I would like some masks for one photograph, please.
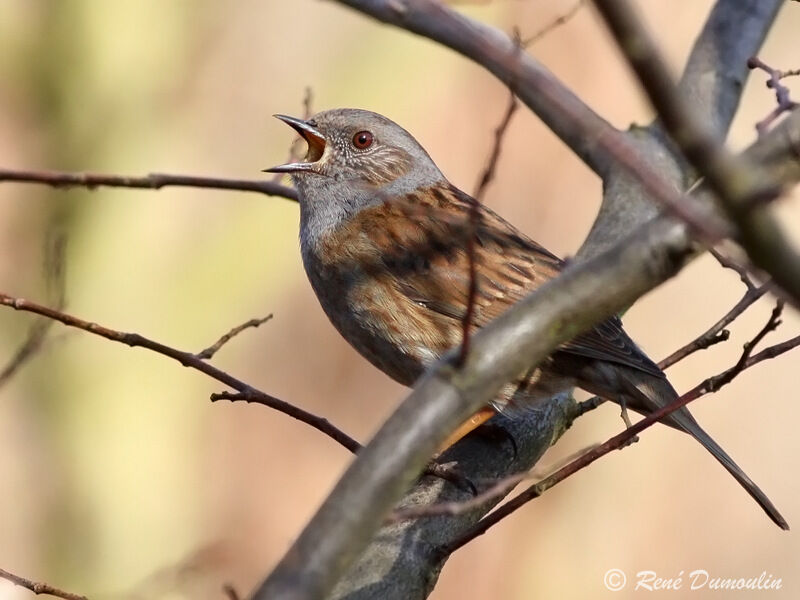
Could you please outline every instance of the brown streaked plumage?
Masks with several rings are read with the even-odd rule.
[[[470,325],[481,327],[560,272],[563,262],[487,208],[449,183],[419,143],[400,126],[375,113],[348,108],[322,112],[307,122],[280,116],[310,143],[306,160],[269,170],[291,173],[299,192],[301,211],[301,246],[305,269],[320,303],[335,327],[364,357],[399,382],[409,386],[441,355],[461,342],[470,286],[467,240],[474,235],[477,292]],[[662,372],[625,333],[619,318],[611,318],[561,346],[550,358],[516,382],[510,382],[490,404],[498,410],[524,407],[577,386],[646,414],[678,397]],[[728,470],[782,529],[789,526],[766,496],[683,408],[666,418],[663,422],[692,435]],[[489,414],[484,411],[465,427],[476,427]],[[470,211],[477,215],[475,223],[470,222]]]

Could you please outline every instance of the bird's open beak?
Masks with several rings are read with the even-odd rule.
[[[308,145],[308,150],[303,162],[297,162],[289,163],[266,169],[263,172],[282,173],[289,173],[307,171],[314,171],[314,164],[322,157],[326,143],[324,136],[313,126],[306,121],[285,115],[276,114],[275,117],[291,126],[305,140]]]

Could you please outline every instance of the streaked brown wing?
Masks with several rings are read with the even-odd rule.
[[[411,254],[416,260],[394,261],[390,258],[386,266],[396,272],[399,290],[412,301],[434,312],[460,322],[466,311],[469,286],[469,267],[465,241],[473,230],[468,221],[473,199],[455,188],[451,187],[421,192],[408,197],[405,208],[391,202],[395,211],[384,211],[404,220],[403,226],[394,226],[384,221],[381,225],[395,231],[392,241],[404,248],[403,254]],[[562,261],[487,208],[479,206],[480,215],[475,244],[477,287],[474,310],[473,325],[480,327],[497,317],[529,293],[557,275],[563,267]],[[661,371],[632,341],[623,330],[620,320],[614,316],[560,347],[562,351],[597,359],[612,361],[655,375],[662,375]]]

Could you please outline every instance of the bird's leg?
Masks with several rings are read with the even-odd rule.
[[[474,414],[457,428],[445,441],[440,447],[436,457],[453,445],[469,433],[487,421],[498,412],[491,406],[486,406]]]
[[[452,483],[458,487],[470,491],[473,495],[477,495],[477,490],[474,484],[458,470],[457,466],[450,464],[442,464],[437,462],[437,458],[447,449],[475,429],[483,424],[497,413],[492,407],[487,406],[475,413],[452,433],[441,446],[439,450],[423,472],[423,475],[429,475],[441,478]]]
[[[626,426],[626,428],[630,428],[632,424],[628,414],[627,407],[624,396],[620,396],[619,401],[621,411],[620,415]],[[630,445],[639,441],[638,436],[634,435],[630,440],[625,443],[622,447],[626,447]]]

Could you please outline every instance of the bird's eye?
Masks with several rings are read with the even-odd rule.
[[[364,150],[368,148],[372,145],[374,139],[372,133],[368,131],[360,131],[354,135],[353,140],[353,144],[356,148],[360,150]]]

